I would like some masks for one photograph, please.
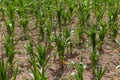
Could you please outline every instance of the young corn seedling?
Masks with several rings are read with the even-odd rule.
[[[82,24],[83,28],[88,21],[90,16],[90,0],[83,0],[79,2],[78,7],[78,16],[80,24],[81,26]]]
[[[47,6],[48,10],[48,14],[47,12],[48,16],[48,19],[49,17],[51,28],[53,25],[53,19],[54,13],[53,15],[54,8],[54,4],[53,6],[54,1],[50,0],[48,0],[48,8]]]
[[[83,0],[79,2],[78,7],[78,15],[79,23],[77,29],[78,40],[80,44],[82,42],[83,34],[85,31],[85,29],[87,25],[90,15],[90,0]]]
[[[16,78],[18,70],[18,65],[14,71],[13,70],[11,74],[11,65],[12,65],[14,64],[10,64],[10,66],[8,62],[4,60],[3,55],[2,58],[0,61],[0,80],[16,80]]]
[[[45,37],[45,27],[44,29],[45,25],[45,12],[46,14],[45,10],[46,8],[44,4],[45,4],[45,1],[38,0],[36,1],[35,1],[33,5],[34,5],[32,8],[36,19],[36,23],[35,26],[39,28],[39,37],[40,41],[43,41]]]
[[[106,67],[104,70],[102,66],[97,66],[96,73],[96,80],[102,80],[102,78],[105,73],[107,69]]]
[[[62,31],[61,25],[62,23],[61,19],[63,7],[62,6],[63,2],[61,1],[59,1],[57,7],[56,8],[57,20],[60,32]]]
[[[70,0],[68,1],[68,5],[69,13],[68,12],[67,16],[68,14],[69,24],[71,23],[74,10],[75,6],[75,1],[74,0]]]
[[[62,13],[62,17],[64,21],[64,26],[67,27],[67,23],[68,15],[68,13],[69,15],[68,10],[64,10]]]
[[[73,43],[72,42],[70,38],[71,38],[71,34],[72,34],[68,28],[66,27],[65,26],[64,33],[64,37],[66,41],[67,54],[68,52],[70,50],[71,55],[72,53]],[[68,47],[69,49],[68,51]]]
[[[5,63],[3,58],[3,56],[1,61],[0,59],[0,80],[8,80],[8,70],[7,67],[8,69],[8,64]]]
[[[114,22],[113,27],[115,28],[112,28],[112,32],[113,30],[112,35],[113,40],[114,42],[119,32],[119,26],[118,22]]]
[[[6,24],[7,34],[11,36],[12,38],[14,35],[14,28],[11,21],[6,21]]]
[[[45,27],[46,39],[45,41],[48,42],[52,41],[51,40],[51,35],[52,31],[51,28],[50,23],[46,21],[45,26],[47,27]]]
[[[8,58],[8,60],[9,64],[13,64],[14,62],[14,57],[16,52],[15,51],[15,45],[13,41],[13,37],[12,37],[9,35],[7,35],[4,40],[4,45],[6,53],[6,55]]]
[[[102,22],[101,25],[101,26],[100,30],[98,34],[99,36],[99,41],[100,39],[99,43],[100,47],[99,45],[99,50],[102,51],[102,46],[104,42],[104,39],[107,33],[108,27],[108,26],[106,22]]]
[[[55,27],[54,21],[55,23],[54,18],[54,13],[55,7],[54,2],[56,1],[48,0],[45,2],[49,4],[45,5],[47,4],[44,5],[45,7],[44,6],[45,10],[45,24],[47,25],[44,25],[48,28],[49,28],[50,31],[55,29],[56,25]],[[56,19],[57,19],[57,18],[56,17]]]
[[[97,37],[96,39],[97,33],[97,26],[96,25],[92,25],[90,28],[90,29],[87,33],[90,38],[90,39],[92,46],[92,51],[95,52],[96,52],[97,42]]]
[[[22,18],[20,22],[23,28],[24,36],[25,39],[27,39],[28,26],[28,19],[27,18],[23,18],[23,20]]]
[[[74,66],[77,71],[77,74],[73,72],[71,75],[73,76],[75,80],[84,80],[84,75],[83,77],[85,66],[82,61],[82,57],[81,56],[81,60],[79,64],[78,64],[74,62],[73,61],[72,66]]]
[[[64,56],[66,47],[66,42],[63,37],[59,34],[60,35],[55,35],[55,41],[57,48],[58,55],[61,63],[61,68],[64,69],[64,58],[65,54]]]
[[[95,72],[96,68],[96,67],[98,64],[99,55],[97,53],[93,52],[91,52],[91,56],[92,66],[92,70],[93,80],[95,80],[96,76]]]
[[[9,20],[13,28],[13,32],[14,31],[15,25],[15,1],[8,1],[7,6],[8,4],[7,8],[7,12],[6,12]]]
[[[116,37],[117,37],[119,28],[118,25],[118,16],[119,4],[119,0],[113,1],[115,0],[110,0],[108,3],[109,9],[108,9],[109,23],[110,28],[113,32],[112,33],[112,37],[114,41]]]
[[[73,76],[75,80],[85,80],[83,79],[84,67],[85,66],[82,62],[79,64],[75,64],[75,69],[78,71],[77,74],[72,73]]]
[[[46,7],[44,6],[42,7],[45,7],[41,9],[41,12],[39,18],[39,27],[41,39],[42,40],[46,39],[45,38],[45,34],[46,24],[48,25],[46,22],[46,12],[45,11]]]
[[[92,71],[93,75],[93,79],[95,79],[95,75],[96,77],[95,72],[96,67],[98,64],[99,55],[97,53],[97,41],[96,37],[97,33],[97,26],[95,25],[93,25],[90,30],[89,29],[88,35],[90,38],[92,46],[92,51],[90,57],[91,57]]]
[[[76,63],[76,68],[78,72],[78,73],[75,77],[76,80],[83,80],[84,67],[84,64],[82,63],[81,63],[77,65]]]
[[[108,3],[108,12],[109,22],[109,26],[112,27],[112,23],[117,21],[118,13],[119,1],[120,0],[113,1],[115,0],[109,0]],[[117,2],[116,3],[116,1],[117,1]]]
[[[18,11],[17,11],[20,17],[20,23],[23,28],[23,30],[24,36],[22,36],[26,39],[27,39],[28,25],[28,20],[26,8],[26,4],[25,1],[19,0],[19,4],[20,2],[19,7]]]
[[[82,42],[83,34],[84,28],[80,26],[78,26],[77,29],[77,35],[79,43],[78,41],[78,43],[81,44]]]
[[[93,3],[95,16],[96,18],[96,23],[99,25],[102,20],[104,14],[106,9],[106,4],[104,0],[96,0],[98,1],[94,0]]]
[[[33,45],[33,41],[30,41],[30,42],[27,46],[26,48],[30,56],[30,61],[33,67],[31,67],[32,74],[34,77],[33,76],[34,80],[47,80],[47,78],[46,73],[45,75],[46,69],[50,66],[47,66],[47,63],[50,58],[51,57],[47,57],[48,49],[49,47],[49,43],[48,43],[44,46],[43,46],[40,44],[36,45],[36,48],[38,53],[37,54],[34,52]]]
[[[4,21],[5,17],[5,7],[2,7],[5,5],[3,0],[1,1],[0,2],[0,12],[2,12],[2,18]]]

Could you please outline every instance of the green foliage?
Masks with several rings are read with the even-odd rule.
[[[2,59],[0,61],[0,80],[16,80],[17,73],[18,71],[18,65],[12,72],[12,68],[11,70],[12,66],[14,66],[14,64],[10,64],[6,61],[4,59],[2,55]],[[11,73],[12,73],[12,74],[11,75]]]
[[[47,77],[45,73],[46,70],[49,66],[48,67],[47,63],[50,58],[51,57],[47,57],[48,50],[49,46],[49,43],[46,44],[45,47],[40,44],[36,45],[37,53],[34,52],[33,43],[34,42],[30,40],[30,42],[27,46],[26,48],[30,56],[30,61],[33,67],[31,67],[31,70],[33,75],[33,79],[36,80],[40,80],[38,79],[43,80],[47,80]]]
[[[11,21],[7,20],[9,21],[6,21],[6,24],[7,34],[11,36],[12,38],[14,34],[14,28]]]
[[[104,75],[106,70],[108,69],[106,67],[103,71],[103,67],[102,66],[98,66],[96,72],[96,80],[102,80],[103,75]]]
[[[87,33],[90,38],[90,40],[92,45],[92,49],[95,53],[96,52],[97,40],[96,38],[97,34],[97,26],[96,25],[92,25],[90,29]]]
[[[15,46],[13,42],[13,37],[12,37],[8,35],[8,36],[5,37],[4,42],[4,43],[6,54],[8,58],[8,62],[11,64],[13,64],[15,53]]]
[[[60,62],[61,60],[61,66],[63,70],[64,64],[64,57],[66,45],[66,42],[64,38],[59,34],[60,35],[55,35],[55,42],[57,47],[57,51],[59,56]]]
[[[4,25],[6,28],[6,32],[4,40],[3,39],[4,43],[5,52],[8,63],[6,61],[2,60],[0,63],[0,80],[8,80],[9,68],[9,66],[13,67],[14,63],[14,57],[16,53],[15,45],[16,37],[16,32],[17,26],[21,26],[23,29],[24,37],[28,39],[30,39],[30,41],[26,48],[30,56],[30,61],[32,65],[31,70],[31,75],[35,76],[34,77],[34,80],[46,80],[48,79],[45,72],[48,67],[48,65],[47,64],[50,58],[48,54],[49,49],[51,45],[52,42],[52,46],[54,46],[52,50],[56,49],[57,51],[58,56],[60,60],[62,69],[64,69],[64,64],[66,55],[71,52],[72,53],[73,47],[77,48],[74,46],[74,42],[78,42],[77,44],[85,43],[88,41],[86,40],[88,37],[92,48],[92,50],[90,53],[91,62],[93,75],[93,80],[101,80],[101,79],[105,73],[106,69],[102,69],[104,68],[98,64],[100,53],[98,53],[98,49],[101,50],[103,45],[106,41],[105,39],[109,36],[111,36],[112,40],[117,41],[115,40],[119,32],[119,23],[118,18],[120,6],[120,0],[0,0],[0,18],[4,18],[0,20],[1,21],[6,22],[4,23],[6,24],[2,23],[0,25]],[[81,64],[75,64],[75,69],[79,72],[73,77],[77,80],[83,80],[84,64],[80,63]],[[31,39],[35,36],[32,34],[34,34],[32,30],[39,31],[37,32],[39,35],[36,34],[35,37],[39,37],[38,42],[36,45]],[[11,79],[15,80],[17,78],[16,77],[18,69],[17,67],[15,73],[14,71],[15,77]],[[73,34],[72,31],[76,31]]]
[[[71,66],[75,68],[77,71],[77,75],[75,72],[71,73],[72,77],[76,80],[84,80],[84,75],[83,77],[85,66],[82,61],[83,57],[82,56],[79,64],[78,64],[74,62],[70,63],[73,64]]]
[[[102,46],[104,42],[104,39],[107,33],[108,29],[108,24],[106,22],[102,22],[101,24],[101,28],[98,34],[99,36],[100,42],[99,40],[100,46],[100,50],[102,50]]]
[[[8,69],[8,64],[5,64],[4,59],[3,61],[3,57],[1,61],[0,59],[0,79],[3,80],[8,80],[8,74],[7,67]]]
[[[21,19],[21,21],[20,22],[23,28],[24,34],[26,34],[28,30],[28,19]]]
[[[78,17],[79,21],[77,29],[77,32],[79,43],[83,42],[82,41],[83,35],[85,32],[86,26],[87,28],[88,21],[90,17],[90,0],[80,0],[82,1],[77,1],[79,2],[78,5]]]
[[[119,24],[118,26],[118,16],[119,6],[120,4],[119,3],[120,1],[119,0],[113,1],[115,0],[111,0],[109,1],[108,2],[108,7],[109,5],[108,12],[109,22],[109,26],[112,31],[112,34],[111,32],[113,40],[115,40],[116,36],[117,38],[118,32],[119,26],[118,28]]]

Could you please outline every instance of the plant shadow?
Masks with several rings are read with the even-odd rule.
[[[64,68],[63,70],[60,66],[59,68],[55,70],[53,69],[49,69],[51,72],[51,74],[54,78],[54,80],[60,80],[60,79],[62,76],[64,72]]]

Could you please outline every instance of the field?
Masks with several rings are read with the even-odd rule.
[[[120,0],[0,0],[0,80],[120,80]]]

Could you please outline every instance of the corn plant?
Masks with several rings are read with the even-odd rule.
[[[9,21],[6,21],[6,24],[7,34],[11,36],[12,38],[14,35],[14,28],[11,21],[7,20]]]
[[[69,16],[68,14],[69,14],[67,9],[62,12],[62,17],[64,21],[64,26],[67,27],[67,20]]]
[[[45,47],[40,44],[36,45],[36,48],[38,53],[37,54],[34,52],[33,45],[33,41],[30,41],[30,42],[27,46],[26,48],[30,56],[30,61],[33,67],[31,67],[32,74],[34,75],[33,79],[34,77],[34,80],[47,80],[47,77],[45,73],[46,69],[50,66],[47,66],[47,63],[50,58],[51,57],[47,57],[47,53],[49,46],[49,44],[46,44]]]
[[[45,27],[44,29],[45,25],[45,13],[46,15],[45,8],[46,10],[45,4],[44,6],[45,1],[37,0],[38,1],[33,1],[33,4],[30,6],[34,6],[32,8],[32,13],[33,11],[36,21],[36,25],[35,23],[36,29],[38,26],[39,30],[39,39],[43,41],[45,37]]]
[[[97,42],[97,37],[96,39],[97,33],[97,26],[96,25],[92,25],[90,29],[87,33],[90,38],[92,46],[92,51],[96,52]]]
[[[91,58],[92,66],[93,80],[101,80],[101,79],[105,72],[105,70],[102,71],[102,67],[98,67],[99,65],[98,64],[99,58],[99,54],[97,54],[97,37],[96,39],[97,31],[97,26],[95,25],[93,25],[88,33],[89,37],[90,36],[92,47]],[[102,28],[100,32],[99,32],[100,46],[102,46],[103,42],[100,41],[104,41],[104,38],[106,34],[107,30],[107,24],[103,23],[102,22],[102,26],[101,24]],[[96,71],[97,69],[97,73]]]
[[[90,15],[90,0],[83,0],[79,2],[78,7],[78,17],[79,21],[77,29],[77,33],[79,42],[80,44],[82,42],[83,34],[85,31],[85,29],[87,25]]]
[[[61,26],[62,22],[61,19],[63,8],[62,6],[63,2],[64,1],[60,1],[56,3],[58,3],[58,4],[56,8],[57,20],[60,31],[61,33],[62,29]]]
[[[20,2],[19,7],[17,11],[19,15],[20,19],[20,23],[23,29],[24,37],[26,39],[27,39],[26,35],[27,37],[28,27],[28,20],[26,6],[27,6],[25,2],[26,1],[19,0],[19,4]]]
[[[65,27],[64,31],[63,34],[64,32],[64,37],[66,41],[67,54],[68,52],[68,47],[70,51],[70,53],[72,53],[73,45],[72,41],[71,40],[71,34],[70,30],[66,27]]]
[[[83,1],[79,1],[78,6],[78,16],[80,24],[84,25],[85,26],[84,22],[85,23],[86,21],[86,24],[90,16],[90,0],[81,0]],[[81,22],[80,23],[80,21],[81,21]]]
[[[9,21],[10,21],[13,28],[13,32],[14,31],[15,25],[15,1],[13,0],[14,1],[10,1],[6,2],[6,5],[8,5],[7,8],[7,14]]]
[[[93,72],[92,70],[93,75],[93,79],[95,79],[95,71],[96,67],[98,64],[99,55],[97,53],[97,40],[96,36],[97,34],[97,26],[96,25],[92,25],[91,29],[89,30],[88,34],[90,38],[92,46],[92,51],[90,55],[91,59],[92,68]]]
[[[2,60],[0,60],[0,80],[11,80],[9,79],[14,80],[16,80],[16,78],[18,70],[18,65],[14,71],[12,71],[12,74],[11,73],[11,65],[14,65],[12,64],[8,65],[10,64],[4,60],[3,56],[2,55]],[[11,75],[12,75],[13,76],[9,76]]]
[[[46,42],[50,42],[51,40],[51,36],[52,30],[49,22],[46,21],[45,26],[46,39]]]
[[[112,26],[113,26],[112,31],[113,31],[111,35],[112,35],[113,40],[114,42],[119,32],[119,26],[118,22],[114,22]]]
[[[106,10],[106,0],[96,0],[98,1],[94,0],[93,3],[95,16],[96,18],[96,22],[99,26],[99,24],[101,21]]]
[[[68,15],[69,23],[70,25],[72,18],[75,6],[75,1],[73,0],[69,0],[68,3],[68,9],[69,13],[66,15]]]
[[[96,80],[102,80],[103,75],[104,75],[106,70],[108,69],[106,67],[104,70],[102,66],[97,66],[96,73]]]
[[[77,38],[78,42],[79,43],[80,43],[81,45],[83,36],[84,30],[84,28],[80,26],[78,26],[77,29],[76,33],[77,31],[77,36],[78,40]]]
[[[103,16],[106,11],[106,4],[107,4],[106,0],[96,0],[98,1],[94,0],[93,0],[92,5],[93,3],[93,8],[96,19],[95,23],[97,26],[96,25],[97,29],[100,28],[100,30],[98,34],[99,36],[99,40],[100,38],[99,43],[99,51],[102,51],[102,46],[104,42],[104,39],[106,35],[107,31],[108,28],[106,27],[108,27],[107,24],[108,23],[103,22]],[[96,52],[95,51],[95,53],[96,53]]]
[[[72,78],[73,76],[75,80],[84,80],[84,77],[83,79],[84,76],[83,77],[84,72],[85,66],[82,61],[82,57],[83,58],[82,56],[79,64],[78,64],[74,62],[72,62],[72,66],[74,66],[77,71],[77,74],[73,72],[72,74],[71,72]]]
[[[63,37],[59,34],[60,35],[55,35],[55,41],[57,48],[58,55],[61,63],[61,68],[64,69],[64,58],[65,54],[64,56],[66,47],[66,42]]]
[[[77,69],[77,74],[74,74],[73,76],[75,80],[85,80],[83,79],[84,67],[85,65],[81,62],[80,64],[75,64],[77,63],[74,64],[76,71]]]
[[[8,62],[11,64],[15,63],[12,61],[14,61],[14,57],[16,52],[15,51],[15,44],[13,42],[13,37],[12,37],[8,35],[8,36],[5,37],[4,41],[4,45],[6,53],[6,55],[8,58]]]
[[[7,69],[8,71],[7,67],[8,69],[8,64],[5,64],[3,57],[1,61],[0,59],[0,79],[3,80],[8,80],[8,72]]]
[[[49,22],[52,29],[53,27],[54,14],[53,11],[54,13],[54,4],[53,6],[54,2],[53,0],[47,0],[49,1],[45,1],[48,2],[47,9],[46,11],[48,12],[46,13],[48,17],[48,20],[51,22]]]
[[[1,1],[0,2],[0,12],[2,12],[2,17],[4,21],[5,18],[5,7],[2,7],[5,5],[3,0]]]
[[[111,27],[113,22],[116,22],[118,17],[118,10],[119,4],[119,0],[113,1],[115,0],[109,0],[108,3],[109,8],[108,9],[109,22],[109,26]]]
[[[108,9],[109,23],[109,27],[110,25],[112,32],[113,30],[112,35],[113,41],[117,36],[119,27],[118,26],[118,16],[119,4],[119,0],[113,1],[115,0],[110,0],[108,3],[109,8]]]
[[[104,39],[107,33],[108,27],[107,23],[105,22],[103,22],[102,21],[100,30],[98,34],[99,35],[99,39],[100,41],[99,42],[100,46],[99,50],[101,51],[102,50],[102,46],[104,42]]]
[[[98,64],[99,55],[96,53],[95,52],[91,52],[91,56],[92,66],[92,70],[93,80],[95,80],[96,76],[95,71]]]
[[[22,18],[20,22],[23,28],[24,36],[25,39],[27,39],[28,26],[28,19],[27,18],[23,18],[23,20]]]

